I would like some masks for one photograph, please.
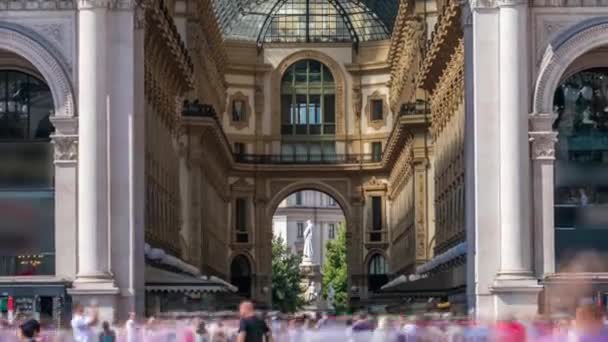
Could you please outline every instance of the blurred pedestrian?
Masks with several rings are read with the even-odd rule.
[[[98,320],[98,311],[96,307],[92,307],[90,315],[85,315],[85,310],[83,306],[78,303],[74,305],[73,312],[74,312],[73,317],[71,321],[71,325],[73,333],[74,342],[93,342],[94,338],[93,331],[92,327],[97,324]]]
[[[269,328],[264,321],[255,315],[255,309],[253,303],[249,301],[245,301],[240,304],[239,309],[240,320],[239,327],[239,333],[237,342],[268,342],[272,341],[272,336]]]
[[[27,342],[32,342],[36,341],[40,333],[40,325],[38,321],[34,319],[30,319],[19,326],[20,340]]]
[[[116,342],[116,333],[111,328],[109,322],[105,321],[102,324],[102,330],[100,334],[99,335],[99,342]]]

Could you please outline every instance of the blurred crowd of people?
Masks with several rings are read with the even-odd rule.
[[[159,319],[151,318],[140,322],[132,312],[127,321],[115,326],[106,321],[100,322],[96,307],[86,309],[78,305],[74,307],[70,330],[60,330],[42,326],[37,321],[32,319],[13,325],[3,322],[0,331],[0,342],[189,342],[339,342],[428,342],[432,341],[449,342],[534,342],[591,342],[608,341],[608,326],[602,309],[595,304],[580,305],[573,317],[563,316],[550,318],[540,318],[530,321],[519,321],[513,318],[491,323],[464,318],[429,316],[414,317],[392,316],[370,316],[364,313],[349,317],[336,317],[325,315],[268,316],[262,317],[257,314],[251,301],[240,304],[238,315],[205,321],[199,318],[183,319]]]

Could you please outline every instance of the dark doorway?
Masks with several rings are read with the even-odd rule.
[[[238,288],[238,294],[244,297],[249,298],[251,297],[251,269],[250,264],[248,260],[245,256],[239,255],[232,260],[231,267],[231,283]]]

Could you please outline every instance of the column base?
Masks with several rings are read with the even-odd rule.
[[[539,302],[539,294],[542,290],[543,286],[538,284],[538,280],[534,278],[525,276],[521,274],[499,274],[495,280],[493,286],[489,289],[494,299],[494,315],[496,319],[507,318],[511,316],[518,318],[526,318],[530,319],[538,314]]]
[[[78,277],[73,283],[73,288],[67,290],[67,292],[72,298],[72,302],[81,304],[86,308],[93,306],[97,307],[99,311],[99,323],[106,321],[111,323],[116,321],[118,312],[117,308],[118,298],[120,291],[112,279]]]

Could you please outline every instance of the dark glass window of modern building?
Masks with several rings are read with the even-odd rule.
[[[557,89],[555,95],[555,110],[559,114],[553,128],[559,133],[555,153],[555,188],[554,197],[556,268],[558,272],[569,272],[569,261],[573,260],[580,253],[595,252],[605,254],[608,250],[608,68],[583,70],[567,78]],[[576,271],[597,272],[608,272],[608,263],[599,263],[593,268]]]
[[[0,70],[0,217],[2,217],[2,238],[0,242],[0,276],[54,275],[55,271],[54,182],[53,149],[50,140],[50,136],[54,130],[50,120],[53,110],[53,99],[48,85],[37,77],[17,70]]]

